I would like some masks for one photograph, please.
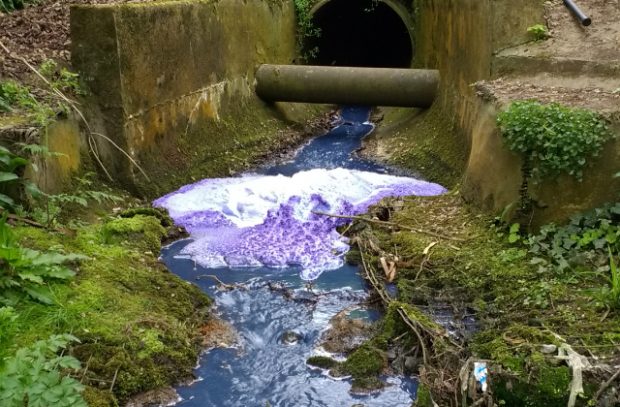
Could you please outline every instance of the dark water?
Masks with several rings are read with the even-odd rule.
[[[258,173],[268,175],[291,175],[300,171],[318,168],[332,169],[337,168],[342,168],[383,173],[395,173],[396,171],[359,157],[355,157],[352,153],[361,147],[362,139],[374,130],[374,125],[368,122],[370,112],[370,108],[364,107],[343,107],[340,112],[341,124],[326,134],[313,140],[298,153],[293,161],[260,169]]]
[[[307,366],[305,362],[309,356],[320,354],[319,341],[321,335],[328,327],[330,319],[341,311],[350,308],[352,317],[375,318],[376,314],[359,306],[368,297],[357,268],[345,265],[339,269],[323,272],[310,288],[299,276],[299,268],[228,268],[204,269],[186,256],[179,254],[184,246],[190,243],[190,239],[177,242],[162,250],[162,258],[169,268],[180,277],[197,284],[215,300],[215,313],[234,327],[239,334],[239,343],[235,348],[213,349],[203,353],[196,371],[199,380],[190,385],[179,387],[178,392],[183,399],[178,406],[353,406],[410,406],[415,397],[416,385],[413,379],[402,377],[385,377],[386,389],[366,396],[350,394],[350,380],[330,378],[324,371]],[[388,169],[350,155],[360,146],[362,138],[373,130],[373,125],[367,122],[370,108],[343,108],[342,124],[329,133],[314,140],[298,153],[292,162],[261,169],[258,173],[272,175],[279,174],[290,175],[302,170],[339,167],[388,173]],[[205,274],[214,275],[226,283],[244,283],[248,290],[218,291],[212,279],[198,277]],[[298,343],[288,344],[282,341],[282,334],[292,331],[299,337]],[[291,295],[284,296],[280,290],[272,290],[274,283],[286,288]]]

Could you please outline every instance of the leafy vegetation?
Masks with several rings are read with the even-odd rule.
[[[609,279],[609,286],[605,287],[601,290],[600,297],[604,304],[611,308],[620,309],[620,270],[612,252],[609,248],[609,266],[611,275]]]
[[[53,302],[49,286],[50,282],[70,279],[75,273],[64,264],[86,258],[84,256],[73,254],[64,255],[57,252],[42,252],[22,247],[16,241],[10,228],[6,223],[6,217],[0,220],[0,267],[0,303],[15,304],[25,295],[37,301],[48,304]]]
[[[305,49],[305,44],[309,38],[318,37],[321,35],[321,29],[314,26],[310,12],[313,4],[312,0],[293,0],[297,18],[297,28],[298,46],[300,50],[304,50],[303,58],[306,60],[316,57],[319,48],[314,48],[309,50]]]
[[[504,111],[499,114],[497,120],[507,146],[513,151],[521,154],[525,161],[524,167],[530,168],[529,179],[539,183],[542,179],[568,173],[581,181],[586,161],[600,152],[605,142],[611,138],[612,134],[604,120],[597,114],[591,111],[566,107],[555,103],[546,105],[533,100],[514,102]]]
[[[620,282],[618,247],[619,204],[613,204],[575,217],[566,225],[550,225],[531,235],[518,224],[503,226],[501,239],[484,216],[468,209],[457,197],[445,195],[431,198],[409,198],[381,203],[391,209],[390,226],[363,222],[350,228],[363,253],[366,267],[376,267],[381,257],[398,259],[396,280],[399,304],[417,324],[418,333],[439,332],[437,336],[423,337],[428,357],[419,373],[422,387],[438,405],[449,405],[454,398],[454,387],[444,383],[457,383],[461,368],[469,357],[487,359],[494,400],[498,405],[566,406],[572,373],[570,366],[558,361],[558,349],[565,344],[582,355],[594,355],[601,360],[617,360],[620,337],[620,313],[617,305]],[[420,341],[414,332],[397,319],[392,319],[388,308],[378,338],[390,352],[420,348]],[[421,316],[444,316],[446,304],[457,317],[446,326],[455,332],[450,338],[457,340],[463,334],[462,349],[451,345],[441,334],[444,330],[429,327]],[[585,389],[584,400],[593,397],[600,384],[600,379],[584,375]],[[463,314],[475,315],[475,327],[459,327]],[[409,226],[428,233],[411,233]]]
[[[522,241],[531,256],[531,264],[536,265],[540,273],[552,272],[560,274],[572,268],[584,267],[607,268],[608,248],[614,252],[620,252],[620,203],[615,203],[584,213],[574,216],[567,225],[559,226],[552,224],[544,225],[537,234],[524,237]]]
[[[19,176],[22,169],[29,162],[24,158],[16,155],[10,152],[7,148],[0,146],[0,208],[11,211],[15,209],[16,203],[13,195],[17,192],[16,189],[19,184],[24,181]]]
[[[54,60],[48,59],[41,64],[39,71],[46,79],[48,79],[53,89],[57,89],[64,93],[79,95],[84,95],[85,93],[79,82],[79,74],[71,72],[67,68],[59,66]]]
[[[13,112],[26,114],[37,124],[44,127],[60,112],[66,113],[70,110],[64,101],[59,99],[56,94],[40,89],[35,89],[12,80],[0,81],[0,113]],[[57,63],[52,60],[47,60],[40,66],[39,73],[46,79],[53,90],[75,95],[83,95],[84,92],[79,83],[79,75],[63,67],[59,67]]]
[[[12,11],[23,9],[26,5],[31,4],[35,4],[39,2],[39,0],[0,0],[0,13],[8,13]]]
[[[67,251],[86,254],[92,260],[81,262],[78,276],[68,284],[56,284],[51,287],[54,303],[49,305],[27,299],[14,306],[18,314],[15,339],[11,342],[13,347],[28,346],[40,338],[63,332],[71,332],[82,341],[71,346],[71,354],[88,366],[87,372],[81,372],[81,380],[87,388],[83,394],[89,405],[110,406],[124,404],[131,395],[159,387],[168,386],[190,378],[201,347],[197,328],[206,322],[210,301],[196,285],[186,283],[170,272],[157,260],[156,254],[145,253],[142,234],[134,233],[131,239],[108,243],[103,236],[104,223],[84,225],[71,233],[59,233],[40,228],[24,227],[15,228],[14,233],[22,245],[41,251],[62,247]],[[108,384],[103,389],[99,387],[103,380]],[[116,380],[111,392],[110,387],[114,376]],[[153,221],[159,224],[160,220],[152,216]]]
[[[59,109],[63,107],[62,104],[54,103],[50,100],[42,102],[35,96],[30,88],[11,80],[0,82],[0,112],[7,112],[20,111],[25,113],[30,116],[33,121],[39,125],[46,126],[55,115],[54,107]]]
[[[123,199],[109,191],[95,188],[92,173],[88,173],[81,177],[74,177],[74,190],[70,193],[49,194],[39,191],[36,200],[40,205],[34,208],[31,214],[34,219],[49,228],[59,225],[59,220],[69,209],[77,207],[87,208],[91,203],[95,202],[99,204],[120,202]]]
[[[80,370],[80,362],[72,356],[58,355],[59,351],[66,349],[70,342],[76,342],[77,338],[70,335],[55,335],[46,340],[38,341],[31,346],[19,349],[14,356],[8,359],[0,371],[0,405],[7,407],[46,407],[50,406],[59,407],[86,407],[87,405],[80,393],[84,390],[84,386],[74,379],[61,373],[63,371]]]
[[[537,24],[527,28],[527,31],[530,36],[536,41],[541,41],[546,39],[550,37],[548,30],[546,26],[542,24]]]

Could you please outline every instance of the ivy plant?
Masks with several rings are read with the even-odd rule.
[[[294,0],[294,6],[297,18],[297,26],[298,46],[301,51],[304,50],[307,40],[314,37],[320,37],[321,33],[321,30],[313,24],[312,17],[310,13],[312,6],[312,0]],[[312,59],[317,56],[319,49],[316,47],[309,50],[305,50],[302,56],[304,60]]]
[[[605,142],[613,136],[605,120],[596,113],[588,110],[566,107],[556,103],[545,104],[532,100],[514,102],[498,115],[497,121],[506,144],[509,149],[522,155],[526,165],[530,170],[528,176],[535,184],[543,179],[557,176],[561,174],[568,174],[581,181],[584,168],[589,158],[599,155]]]

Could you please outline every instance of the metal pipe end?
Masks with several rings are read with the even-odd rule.
[[[585,26],[590,26],[592,22],[590,17],[587,17],[582,20],[582,25]]]

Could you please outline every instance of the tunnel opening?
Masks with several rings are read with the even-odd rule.
[[[314,27],[320,29],[320,36],[310,38],[306,41],[305,52],[309,57],[307,62],[318,65],[369,67],[405,68],[411,66],[414,51],[411,35],[406,23],[396,10],[386,2],[379,0],[329,0],[315,8],[312,18]]]

